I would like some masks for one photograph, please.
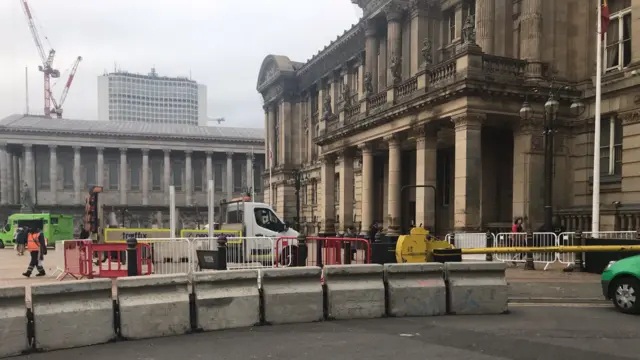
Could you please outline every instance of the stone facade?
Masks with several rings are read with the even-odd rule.
[[[354,0],[365,12],[360,22],[303,64],[280,55],[267,55],[259,72],[257,88],[264,98],[266,145],[273,153],[271,183],[264,195],[286,219],[295,217],[295,191],[290,177],[297,171],[303,171],[301,219],[308,232],[341,232],[352,225],[364,232],[376,220],[392,233],[407,229],[412,222],[435,228],[439,234],[455,229],[509,228],[514,216],[528,216],[534,228],[543,222],[543,134],[544,106],[550,89],[571,87],[572,91],[556,91],[561,106],[555,123],[553,196],[555,209],[569,229],[589,229],[592,191],[595,49],[597,12],[594,6],[584,6],[584,0]],[[624,230],[640,228],[640,163],[636,158],[640,144],[640,77],[635,76],[640,66],[640,23],[640,0],[608,0],[612,21],[605,41],[603,82],[601,155],[602,161],[601,230]],[[588,109],[577,118],[570,116],[569,105],[575,96],[581,97]],[[535,115],[525,122],[518,115],[525,99],[532,107]]]
[[[176,187],[176,204],[180,217],[180,226],[188,227],[206,223],[208,178],[215,180],[216,200],[235,198],[255,188],[257,201],[262,201],[262,180],[260,174],[265,169],[264,152],[264,134],[262,129],[222,128],[172,125],[168,124],[151,126],[138,123],[118,123],[95,121],[52,119],[41,117],[16,115],[0,120],[0,211],[2,220],[11,213],[19,210],[24,188],[28,191],[36,210],[73,214],[81,217],[90,185],[101,185],[105,188],[101,198],[105,208],[105,216],[114,213],[106,220],[135,227],[168,226],[169,185]]]

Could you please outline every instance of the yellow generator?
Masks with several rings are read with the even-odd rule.
[[[433,262],[433,253],[434,249],[451,249],[455,248],[446,241],[440,240],[429,234],[429,231],[422,228],[416,228],[411,229],[411,230],[409,235],[403,235],[399,236],[396,247],[396,259],[397,263],[416,263]]]

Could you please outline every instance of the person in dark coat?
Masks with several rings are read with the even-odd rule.
[[[26,227],[20,226],[16,231],[14,238],[14,240],[16,244],[16,249],[19,256],[23,256],[27,244],[28,228]]]
[[[30,262],[27,271],[21,274],[26,277],[30,277],[32,273],[34,268],[37,268],[38,272],[37,276],[42,276],[46,275],[43,265],[44,256],[47,254],[47,243],[44,234],[38,229],[33,228],[29,230],[27,241],[27,249],[30,253]]]

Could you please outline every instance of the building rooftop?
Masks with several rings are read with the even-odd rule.
[[[85,135],[102,135],[107,136],[112,135],[127,136],[125,135],[171,138],[182,138],[243,141],[252,142],[264,142],[264,130],[256,128],[219,127],[170,124],[155,124],[140,122],[118,122],[86,120],[56,119],[40,116],[15,114],[0,120],[0,132],[40,132],[63,133],[75,133]]]

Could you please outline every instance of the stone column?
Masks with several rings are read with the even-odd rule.
[[[398,61],[402,61],[402,29],[401,24],[403,8],[395,2],[390,2],[384,9],[387,21],[387,78],[387,86],[394,84],[394,80],[391,69],[394,57],[398,59]]]
[[[433,35],[431,29],[432,25],[428,18],[429,12],[436,9],[430,10],[428,2],[418,0],[410,2],[410,15],[411,21],[410,25],[411,29],[410,36],[411,45],[410,56],[410,70],[411,76],[415,76],[422,68],[424,61],[422,50],[427,39],[429,40],[432,49],[436,47],[433,41]]]
[[[163,178],[165,191],[165,204],[169,204],[170,199],[170,195],[171,177],[171,167],[170,154],[170,150],[164,149],[164,159],[163,170],[164,174]]]
[[[10,191],[9,190],[9,183],[8,179],[9,171],[7,151],[7,144],[0,144],[0,204],[5,205],[9,203],[8,199]]]
[[[73,170],[74,194],[74,204],[82,204],[82,198],[81,194],[82,190],[81,175],[81,146],[73,146],[74,153]]]
[[[96,174],[97,184],[95,185],[99,185],[103,186],[104,184],[104,148],[102,147],[98,147],[96,148],[97,154],[97,165]]]
[[[192,151],[187,150],[185,153],[185,201],[187,206],[192,205],[192,176],[193,172],[192,167]]]
[[[149,149],[142,149],[142,174],[141,178],[142,184],[141,183],[142,191],[142,205],[149,205],[149,175],[150,171],[149,164]]]
[[[320,234],[335,234],[335,199],[334,195],[335,183],[335,158],[331,155],[325,155],[322,159],[321,171],[322,193],[322,204],[321,225]]]
[[[13,194],[14,204],[20,204],[20,184],[21,184],[19,164],[19,156],[14,154],[12,157],[13,179],[12,177],[13,183]]]
[[[57,203],[58,182],[57,175],[58,166],[57,153],[57,145],[49,145],[50,153],[50,167],[49,171],[50,183],[50,195],[52,198],[52,203]]]
[[[127,205],[127,179],[128,173],[127,168],[127,148],[120,148],[120,179],[119,183],[120,199],[120,205]]]
[[[362,176],[361,174],[362,188],[361,190],[362,194],[361,204],[362,222],[361,227],[363,234],[368,234],[368,231],[373,222],[374,210],[374,191],[374,159],[371,143],[366,143],[358,145],[362,153]]]
[[[268,140],[267,159],[269,168],[274,168],[276,164],[277,159],[273,158],[275,151],[276,141],[276,133],[275,135],[276,127],[276,116],[277,106],[273,104],[266,106],[268,114],[268,121],[267,134]]]
[[[521,35],[520,50],[521,58],[528,61],[527,70],[527,75],[532,78],[540,78],[542,74],[541,53],[542,25],[542,0],[521,0],[520,30]]]
[[[495,0],[476,0],[475,9],[475,15],[476,43],[480,46],[484,53],[490,54],[494,54],[494,39],[495,17]]]
[[[213,179],[213,171],[212,156],[212,152],[207,150],[206,155],[206,179],[207,181],[205,185],[207,190],[208,188],[208,181]]]
[[[528,216],[530,224],[538,224],[544,221],[543,215],[544,211],[543,203],[544,191],[542,184],[544,184],[544,147],[542,119],[537,119],[528,121],[520,120],[519,125],[514,130],[513,169],[513,181],[512,214],[514,218]]]
[[[354,167],[353,169],[354,157],[350,150],[344,150],[338,159],[339,183],[340,195],[339,203],[340,205],[339,210],[340,231],[344,233],[349,228],[353,226],[353,222],[354,184]]]
[[[254,184],[253,177],[253,159],[254,155],[252,153],[248,153],[250,154],[247,154],[246,163],[246,181],[247,191],[252,191],[249,189],[253,188]]]
[[[227,154],[226,173],[226,193],[227,201],[230,201],[233,197],[234,184],[233,181],[234,177],[233,170],[233,152],[228,152]],[[241,174],[237,174],[238,176]]]
[[[429,132],[423,126],[418,134],[416,141],[416,185],[427,185],[434,188],[417,187],[415,191],[416,205],[416,217],[415,222],[416,226],[422,225],[426,228],[430,228],[435,232],[435,202],[436,200],[435,195],[437,160],[437,134],[434,132]]]
[[[388,143],[389,153],[388,180],[388,234],[393,235],[399,235],[400,228],[401,206],[401,196],[400,192],[401,188],[401,156],[400,139],[397,134],[393,134],[384,138],[384,140]]]
[[[378,87],[378,62],[379,40],[375,21],[371,20],[366,22],[365,35],[365,73],[371,76],[372,87],[375,92]]]
[[[263,105],[264,115],[264,119],[265,139],[265,143],[264,145],[265,153],[268,159],[270,139],[270,135],[269,130],[270,129],[269,116],[270,113],[269,108],[267,105]],[[209,154],[209,152],[206,153]],[[208,179],[210,179],[209,176]]]
[[[455,125],[455,166],[454,171],[455,175],[454,188],[454,225],[456,229],[468,231],[480,231],[482,227],[481,211],[482,207],[481,184],[482,175],[481,150],[481,116],[472,114],[462,114],[452,118]]]
[[[35,196],[36,196],[35,187],[34,165],[33,148],[32,144],[24,144],[24,181],[27,185],[29,189],[31,200],[35,203],[37,202]]]
[[[12,179],[13,179],[13,167],[12,163],[13,159],[13,155],[7,146],[5,166],[7,167],[6,182],[7,200],[9,204],[15,204],[14,193],[14,187]]]

